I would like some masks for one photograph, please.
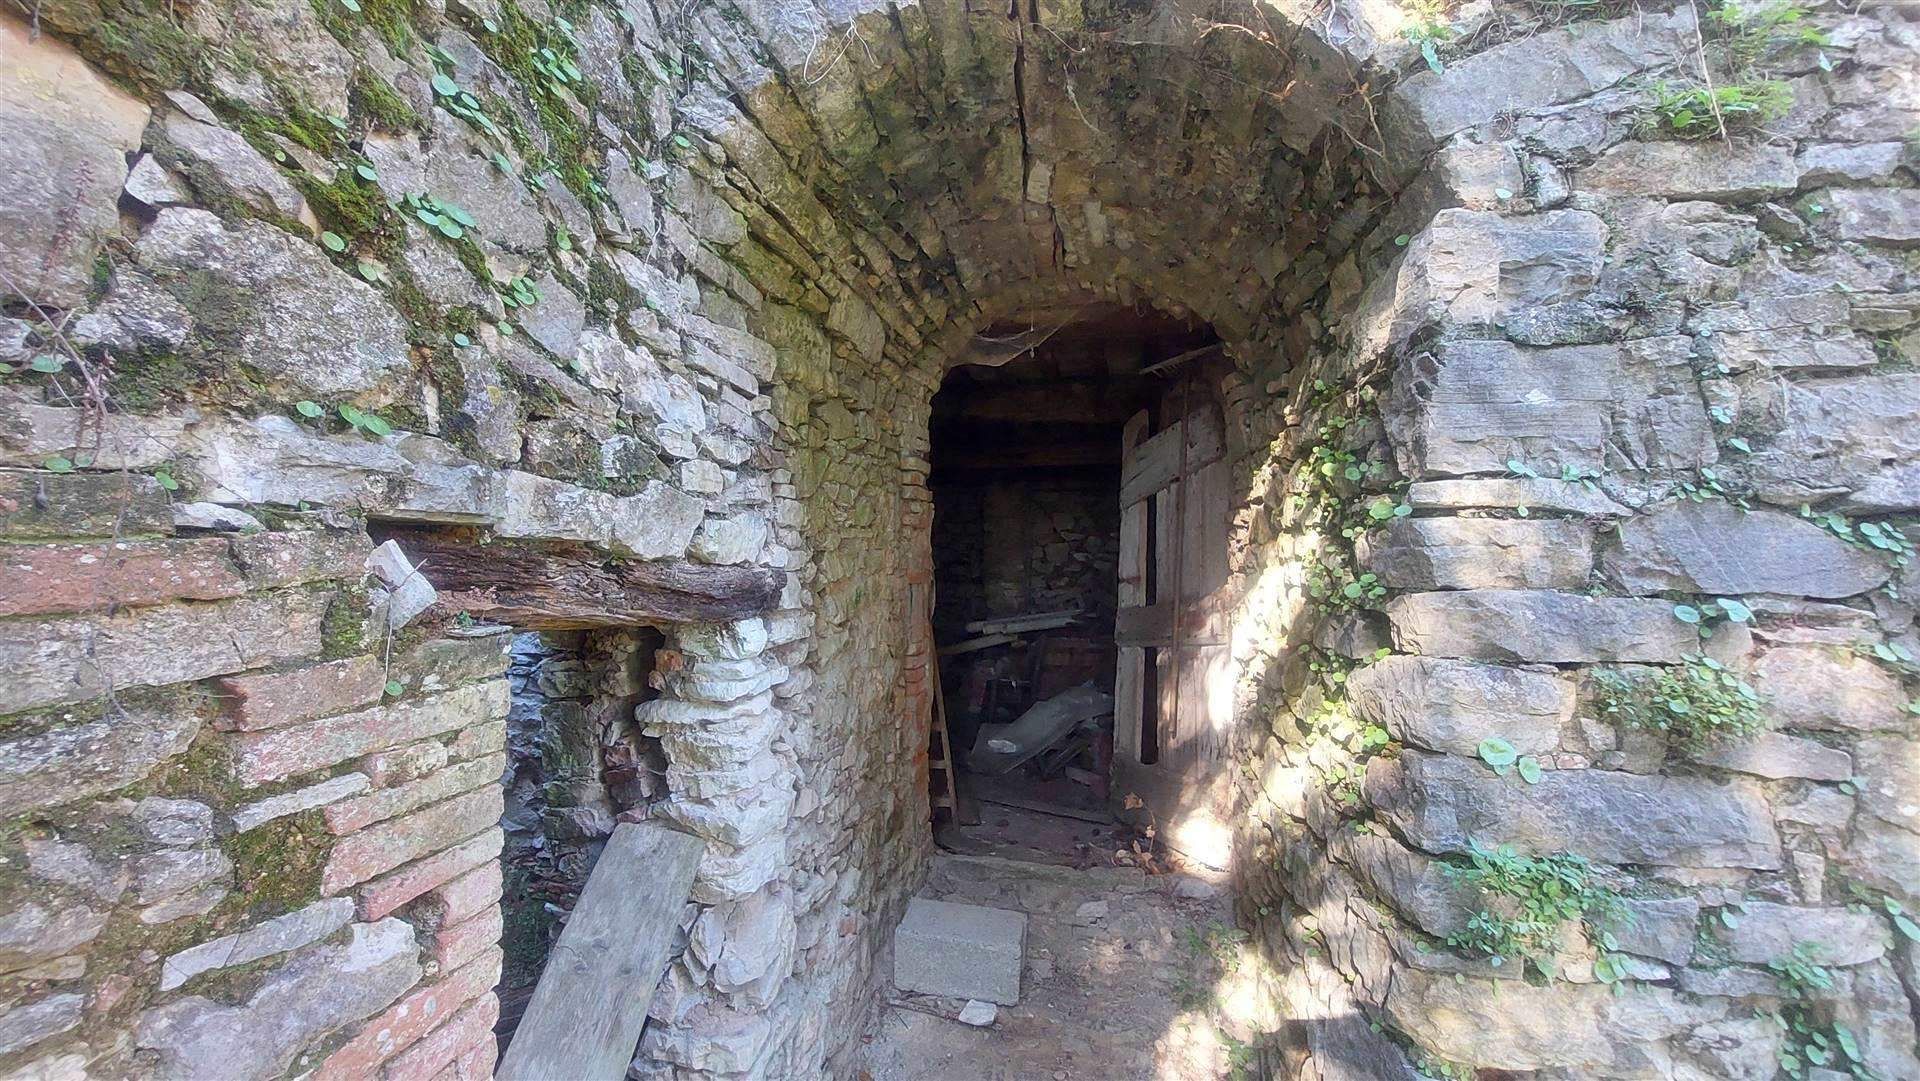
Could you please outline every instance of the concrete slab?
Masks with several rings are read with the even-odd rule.
[[[896,933],[894,953],[896,987],[905,991],[1013,1005],[1019,1001],[1022,960],[1027,921],[1025,913],[914,897]]]

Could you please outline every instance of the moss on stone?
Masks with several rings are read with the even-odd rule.
[[[328,606],[322,622],[322,657],[329,660],[358,655],[367,652],[369,645],[367,612],[369,600],[367,590],[363,585],[351,584],[342,587],[337,591]]]
[[[170,350],[151,350],[132,353],[116,353],[107,381],[110,399],[118,409],[131,412],[152,412],[188,400],[196,388],[196,372],[180,355]]]
[[[414,0],[357,0],[358,11],[350,11],[338,0],[310,0],[310,4],[317,18],[338,41],[350,47],[359,28],[370,27],[398,55],[405,55],[412,51],[416,36]]]
[[[123,79],[150,94],[187,85],[198,71],[207,46],[180,27],[176,6],[163,0],[40,0],[30,6],[43,27],[53,29],[69,39],[80,54],[110,74]]]
[[[593,141],[587,128],[568,107],[559,90],[551,89],[552,80],[534,64],[542,48],[571,58],[578,52],[573,41],[556,28],[535,22],[511,3],[504,3],[497,21],[499,32],[475,35],[489,56],[520,83],[550,144],[544,157],[552,162],[553,170],[575,195],[588,202],[599,197],[590,171],[595,159]],[[512,122],[501,124],[520,152],[528,160],[529,176],[539,173],[532,161],[538,150]],[[590,84],[580,82],[567,89],[590,113],[597,98]],[[497,119],[514,116],[512,111],[488,104],[488,115]]]
[[[361,180],[349,171],[344,171],[330,182],[308,177],[298,185],[322,227],[362,247],[370,254],[385,258],[393,255],[404,242],[404,235],[394,214],[377,186]]]
[[[221,905],[244,913],[250,918],[268,917],[292,911],[321,898],[321,873],[333,840],[318,809],[276,819],[225,839],[220,846],[234,864],[234,893]]]
[[[387,82],[363,68],[355,72],[349,87],[350,106],[354,113],[372,125],[394,131],[417,131],[423,128],[423,120]]]

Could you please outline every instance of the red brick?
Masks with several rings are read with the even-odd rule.
[[[489,758],[459,763],[440,770],[412,784],[373,792],[327,806],[324,812],[329,832],[342,835],[484,785],[497,783],[506,769],[505,755],[496,755]]]
[[[446,848],[496,824],[504,811],[503,790],[497,786],[488,786],[403,817],[385,822],[350,835],[335,844],[322,873],[322,892],[331,895],[407,862]]]
[[[381,919],[416,897],[498,857],[504,841],[504,832],[497,827],[486,831],[454,848],[401,868],[362,887],[359,894],[360,918],[370,921]]]
[[[451,1081],[490,1081],[494,1074],[498,1052],[498,1043],[492,1032],[488,1032],[468,1050],[455,1059]]]
[[[341,579],[357,580],[365,574],[365,560],[373,545],[365,534],[357,530],[298,530],[279,532],[256,533],[233,540],[233,557],[254,589],[277,588],[315,581]]]
[[[430,928],[446,927],[463,922],[490,908],[497,908],[503,893],[503,869],[496,863],[487,863],[431,891],[410,916],[416,924]]]
[[[462,727],[506,716],[509,695],[504,680],[464,686],[429,699],[397,703],[265,732],[234,736],[235,763],[241,780],[247,783],[265,783],[328,766],[379,750],[399,746]]]
[[[234,676],[215,681],[224,701],[223,715],[215,720],[216,727],[227,730],[250,731],[265,730],[355,710],[378,702],[384,689],[380,660],[372,655],[334,661],[289,671]]]
[[[411,992],[379,1016],[369,1021],[353,1039],[339,1048],[324,1061],[312,1077],[312,1081],[357,1081],[372,1076],[381,1063],[416,1043],[435,1026],[475,999],[492,991],[500,975],[501,955],[497,950],[491,956],[478,959],[431,984]]]
[[[499,944],[503,931],[503,913],[499,905],[492,905],[462,922],[434,934],[428,956],[444,970],[463,965]]]
[[[499,1016],[499,1002],[497,996],[489,994],[464,1008],[458,1014],[414,1045],[388,1062],[381,1075],[384,1081],[431,1081],[435,1074],[467,1053],[482,1041],[492,1039],[492,1029]]]
[[[429,740],[369,755],[360,762],[359,770],[369,776],[376,788],[385,788],[409,783],[437,771],[448,762],[450,755],[447,745],[437,740]]]
[[[213,538],[6,547],[0,557],[0,616],[89,611],[115,607],[142,606],[177,600],[219,600],[243,595],[249,586],[229,560],[226,540]]]

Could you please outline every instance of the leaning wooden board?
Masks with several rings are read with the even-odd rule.
[[[531,1001],[495,1075],[497,1081],[618,1081],[626,1075],[643,1027],[652,995],[665,969],[704,845],[699,839],[653,823],[621,823],[612,834],[543,970]]]

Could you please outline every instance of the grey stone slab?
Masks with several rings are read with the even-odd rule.
[[[1022,958],[1027,921],[1025,913],[914,897],[895,935],[895,985],[902,990],[1011,1005],[1019,1003]]]
[[[1374,759],[1365,777],[1366,798],[1414,844],[1432,853],[1465,852],[1472,845],[1510,844],[1532,853],[1572,852],[1600,862],[1670,866],[1776,868],[1782,864],[1781,848],[1767,803],[1754,783],[1741,781],[1722,784],[1699,778],[1639,775],[1594,769],[1550,770],[1534,785],[1512,775],[1500,777],[1479,761],[1407,751],[1394,760]]]
[[[344,927],[354,915],[354,903],[350,898],[338,897],[323,900],[241,931],[190,947],[170,955],[162,965],[160,989],[167,992],[203,972],[244,964],[311,944]]]

